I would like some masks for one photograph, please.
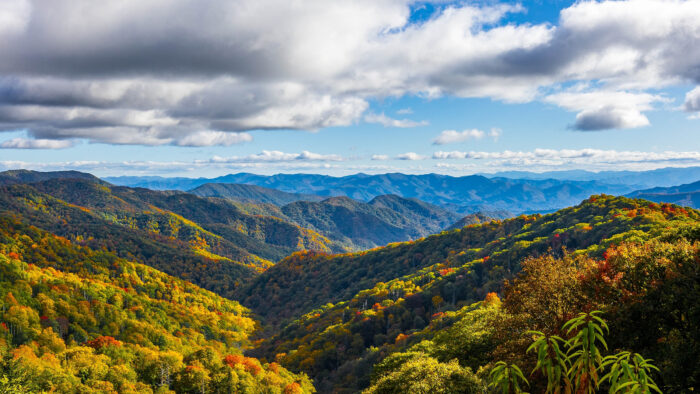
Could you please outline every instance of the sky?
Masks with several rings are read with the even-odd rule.
[[[336,175],[395,172],[461,175],[516,170],[543,171],[574,169],[596,170],[647,169],[700,165],[700,15],[700,0],[565,1],[541,0],[518,2],[478,1],[330,0],[1,0],[0,13],[0,170],[23,168],[45,171],[75,169],[102,176],[147,175],[200,177],[242,172],[266,174],[303,172]]]

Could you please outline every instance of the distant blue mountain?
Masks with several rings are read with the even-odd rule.
[[[637,189],[626,184],[613,184],[608,182],[547,179],[515,179],[474,175],[459,177],[435,174],[413,175],[394,173],[376,175],[358,174],[341,177],[311,174],[280,174],[269,176],[246,173],[238,173],[210,179],[200,178],[124,177],[105,178],[108,182],[119,185],[157,189],[191,190],[206,183],[230,183],[255,185],[279,190],[290,193],[311,194],[321,196],[344,196],[367,202],[378,196],[390,194],[408,198],[416,198],[463,215],[490,210],[506,210],[514,214],[526,211],[547,211],[573,205],[593,194],[604,193],[618,195]]]
[[[665,168],[647,171],[608,171],[594,172],[583,170],[570,170],[543,172],[541,173],[522,171],[517,171],[501,172],[490,174],[485,173],[481,175],[491,178],[498,177],[502,177],[520,179],[552,179],[563,180],[596,181],[613,184],[634,186],[637,189],[643,189],[655,187],[667,187],[696,181],[700,180],[700,167],[674,168]]]
[[[671,203],[683,206],[688,206],[694,208],[700,208],[700,181],[697,182],[670,187],[657,187],[644,190],[639,190],[628,194],[627,197],[640,198],[656,202],[660,202]]]

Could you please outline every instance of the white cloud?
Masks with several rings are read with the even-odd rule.
[[[7,149],[63,149],[71,147],[74,145],[74,141],[68,140],[57,140],[37,139],[16,138],[4,141],[0,144],[0,148]]]
[[[462,142],[466,141],[470,139],[480,139],[484,137],[486,133],[481,130],[475,129],[469,129],[460,132],[455,130],[446,130],[442,131],[438,137],[434,139],[433,144],[436,145],[442,145]]]
[[[551,149],[536,149],[532,151],[512,151],[490,152],[472,151],[468,152],[456,151],[447,152],[443,151],[435,152],[432,157],[437,160],[469,160],[486,161],[488,166],[516,167],[521,166],[525,168],[568,166],[574,167],[587,166],[600,166],[611,169],[618,165],[633,165],[637,164],[646,165],[656,164],[671,165],[700,165],[700,152],[695,151],[679,152],[672,151],[654,152],[605,150],[593,149],[580,149],[576,150],[568,149],[555,150]]]
[[[403,108],[396,111],[397,114],[402,115],[408,115],[413,114],[413,110],[410,108]]]
[[[241,0],[237,2],[173,0],[78,1],[6,0],[0,3],[0,130],[26,130],[37,139],[81,138],[96,142],[127,144],[177,144],[198,133],[238,132],[261,129],[312,129],[353,124],[365,116],[371,100],[404,95],[482,97],[511,102],[547,101],[577,113],[574,127],[582,130],[641,127],[650,123],[644,113],[664,101],[650,91],[682,83],[700,84],[700,10],[696,0],[579,1],[561,12],[558,24],[504,23],[506,14],[524,11],[523,7],[483,2],[441,3],[432,18],[417,24],[410,23],[412,0],[333,2],[322,0],[292,2],[273,0]],[[411,126],[412,122],[374,114],[375,121],[395,127]],[[595,86],[584,92],[558,92],[560,86],[580,82]],[[610,101],[565,98],[573,93],[624,98]],[[230,138],[209,138],[213,143],[232,144]]]
[[[384,127],[407,128],[417,127],[422,126],[428,125],[428,121],[415,121],[408,119],[397,119],[391,118],[387,116],[383,113],[379,114],[370,113],[365,116],[364,120],[368,123],[377,123],[383,125]]]
[[[422,155],[418,154],[414,152],[409,152],[401,154],[400,154],[395,157],[399,160],[410,160],[408,161],[422,160],[426,159],[426,157]]]
[[[502,130],[499,128],[491,128],[488,134],[496,143],[502,134]]]
[[[700,86],[699,86],[686,93],[685,97],[684,106],[684,110],[688,112],[695,113],[690,117],[694,119],[700,118]]]
[[[7,38],[22,33],[26,28],[30,18],[32,5],[30,1],[26,0],[3,0],[0,4],[0,37]]]
[[[380,154],[376,154],[371,156],[371,160],[378,161],[384,161],[389,160],[389,156],[387,155]]]
[[[582,131],[593,131],[609,129],[623,129],[643,127],[649,125],[649,119],[641,112],[652,109],[653,102],[669,102],[663,96],[646,93],[636,93],[621,91],[608,91],[604,90],[586,91],[578,91],[578,88],[573,90],[554,94],[547,97],[547,101],[572,111],[578,111],[573,128]]]
[[[438,151],[433,154],[434,168],[426,167],[424,161],[427,157],[410,152],[394,158],[409,161],[399,166],[358,164],[350,162],[358,158],[344,158],[338,155],[306,152],[290,153],[275,151],[264,151],[257,155],[212,158],[190,161],[78,161],[54,162],[0,161],[0,170],[25,168],[43,171],[70,170],[86,171],[103,175],[177,174],[190,176],[219,175],[232,172],[251,171],[258,173],[301,172],[344,174],[361,172],[382,173],[390,172],[419,173],[437,172],[461,175],[477,172],[486,172],[516,169],[520,170],[541,171],[584,168],[592,171],[607,170],[646,170],[671,166],[677,167],[700,166],[700,152],[694,151],[679,152],[675,151],[654,152],[589,149],[537,149],[530,151],[500,151],[492,152],[472,151],[468,152],[456,151],[446,152]]]
[[[251,135],[246,133],[211,131],[200,131],[188,135],[176,141],[175,145],[197,147],[219,145],[229,146],[235,144],[239,144],[252,141],[253,139]]]
[[[212,163],[245,163],[268,162],[281,162],[304,161],[343,161],[344,157],[334,154],[320,154],[307,151],[304,151],[300,153],[288,153],[280,151],[272,151],[264,150],[259,154],[255,154],[241,157],[237,156],[229,157],[223,157],[215,156],[209,161]]]

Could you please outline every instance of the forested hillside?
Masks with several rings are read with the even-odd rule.
[[[377,196],[367,204],[362,202],[345,197],[333,197],[320,202],[309,202],[301,201],[282,206],[283,217],[304,227],[314,229],[332,239],[353,249],[365,249],[388,244],[386,243],[416,239],[442,230],[459,218],[459,216],[442,208],[414,199],[407,199],[392,195]]]
[[[125,258],[133,258],[169,274],[183,278],[225,296],[230,296],[234,288],[295,250],[317,249],[325,251],[332,251],[332,242],[315,232],[273,217],[249,215],[225,200],[205,199],[181,192],[155,192],[145,189],[134,189],[112,186],[93,181],[72,178],[50,180],[28,184],[17,184],[0,188],[0,213],[16,216],[27,223],[96,249],[103,248]]]
[[[220,197],[243,203],[238,205],[242,210],[254,214],[278,217],[284,220],[316,231],[343,246],[348,250],[360,250],[385,245],[392,242],[411,240],[441,231],[459,219],[459,215],[437,206],[415,199],[404,198],[394,195],[384,195],[376,197],[367,203],[345,197],[322,198],[318,196],[287,193],[272,189],[242,184],[205,184],[189,192],[202,196]]]
[[[479,213],[462,218],[441,208],[418,200],[386,195],[363,202],[344,197],[280,203],[290,196],[255,189],[281,204],[199,196],[189,193],[114,186],[82,173],[0,173],[0,353],[0,391],[111,392],[297,392],[374,393],[419,392],[486,393],[498,366],[520,366],[531,392],[545,392],[551,377],[535,370],[538,358],[527,349],[539,335],[571,337],[561,326],[579,314],[598,310],[609,326],[607,355],[631,350],[653,360],[659,371],[651,374],[664,393],[696,391],[700,368],[700,212],[675,205],[604,195],[591,196],[580,204],[547,215],[533,214],[498,221]],[[345,250],[380,245],[399,235],[411,240],[351,253]],[[581,379],[567,375],[556,384],[573,384]],[[600,392],[609,391],[611,380],[598,382]]]
[[[485,298],[490,293],[501,293],[504,280],[515,277],[529,258],[538,257],[544,262],[559,258],[569,261],[568,253],[598,261],[613,252],[607,250],[623,243],[633,248],[656,239],[679,239],[678,232],[690,231],[695,235],[700,213],[680,207],[607,196],[594,196],[580,205],[548,215],[523,216],[510,220],[470,226],[413,242],[393,245],[365,252],[335,256],[306,252],[293,255],[255,279],[251,285],[240,290],[241,300],[273,324],[302,315],[282,326],[278,333],[266,341],[252,354],[277,360],[294,371],[305,371],[315,378],[321,391],[338,390],[352,392],[369,386],[372,365],[406,344],[421,340],[423,330],[438,331],[450,326],[455,319],[453,312]],[[563,287],[550,295],[556,299],[572,297],[576,290]],[[489,353],[463,356],[482,358],[471,367],[483,366],[493,359]],[[487,337],[482,344],[478,336],[470,345],[490,351],[492,345]],[[522,295],[538,300],[534,287]],[[558,274],[558,268],[550,271],[550,275]],[[607,298],[603,304],[615,305]],[[576,308],[590,308],[583,303]]]
[[[54,392],[109,392],[132,393],[166,392],[170,389],[181,392],[313,392],[312,384],[305,377],[292,374],[275,363],[262,363],[256,359],[243,356],[242,351],[251,346],[250,338],[258,325],[237,302],[227,300],[187,282],[162,273],[144,265],[120,258],[109,252],[93,250],[3,215],[0,219],[0,372],[0,391],[5,393]]]
[[[299,201],[322,201],[325,197],[309,194],[289,193],[282,191],[254,185],[242,184],[218,183],[208,183],[189,190],[189,192],[201,197],[218,197],[246,203],[252,203],[256,204],[263,203],[280,206]]]
[[[64,171],[42,172],[26,170],[11,170],[0,172],[0,185],[9,185],[14,184],[39,182],[54,179],[81,179],[101,183],[106,183],[98,178],[90,174],[76,171]]]

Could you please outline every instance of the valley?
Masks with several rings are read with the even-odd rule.
[[[672,204],[599,194],[550,214],[505,215],[489,210],[465,216],[409,196],[379,195],[368,201],[284,191],[246,184],[208,183],[187,192],[116,186],[85,173],[16,171],[0,173],[1,271],[3,309],[0,341],[7,354],[3,370],[28,376],[17,384],[30,390],[96,390],[101,387],[120,392],[172,390],[185,393],[205,386],[209,392],[257,390],[335,393],[373,392],[407,384],[400,376],[423,366],[461,376],[466,387],[481,387],[489,382],[485,373],[502,357],[524,366],[531,365],[522,341],[507,334],[524,326],[547,331],[566,321],[572,312],[600,309],[619,335],[609,338],[613,346],[643,352],[661,363],[659,384],[692,386],[696,372],[692,354],[697,348],[698,310],[692,305],[700,295],[680,289],[697,279],[700,212]],[[682,322],[672,315],[645,323],[633,338],[623,336],[630,331],[629,320],[640,314],[659,313],[659,308],[684,315]],[[693,184],[666,189],[641,190],[630,197],[669,196],[694,191]],[[672,304],[655,305],[660,290]],[[669,342],[641,339],[640,335],[659,335]],[[536,376],[530,376],[532,388],[543,382]],[[49,362],[52,358],[63,357],[59,364]]]

